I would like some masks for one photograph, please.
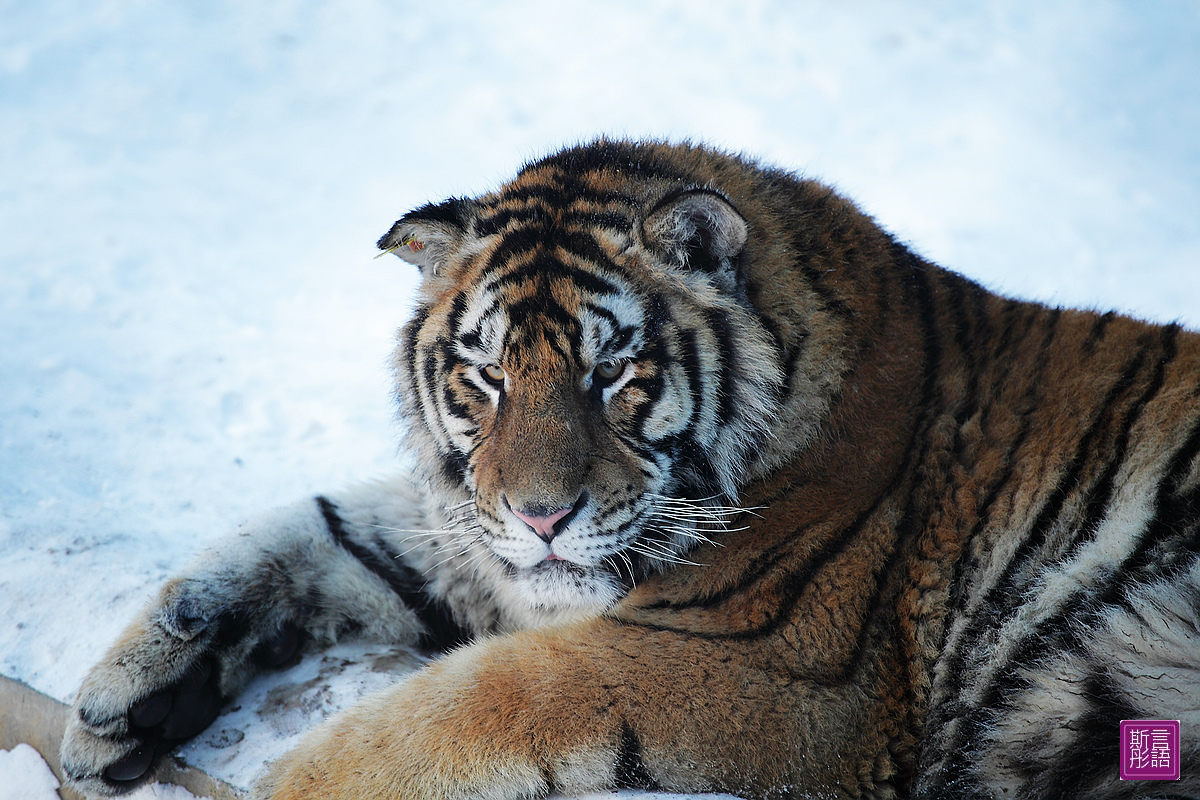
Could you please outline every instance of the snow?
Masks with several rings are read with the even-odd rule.
[[[1154,320],[1200,324],[1200,8],[1187,0],[897,4],[608,0],[567,4],[543,0],[402,5],[381,0],[156,3],[145,0],[6,2],[0,34],[0,532],[0,672],[64,701],[131,615],[192,552],[256,511],[390,470],[395,458],[386,360],[394,331],[409,307],[415,272],[394,259],[374,260],[373,242],[402,212],[429,200],[484,191],[512,174],[524,160],[599,134],[698,139],[831,181],[926,256],[999,290],[1061,304],[1121,309]]]
[[[58,796],[56,792],[60,785],[49,767],[34,748],[26,744],[19,744],[11,750],[0,750],[0,776],[5,778],[0,784],[0,800],[57,800]]]
[[[19,744],[11,750],[0,750],[0,800],[60,800],[57,791],[60,784],[42,758],[34,748],[26,744]],[[156,783],[145,786],[127,795],[128,800],[197,800],[193,794],[180,787]]]

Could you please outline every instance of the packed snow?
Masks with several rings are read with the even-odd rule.
[[[26,744],[19,744],[11,750],[0,750],[0,800],[59,800],[58,790],[60,783],[37,750]],[[198,800],[193,794],[178,786],[154,783],[145,786],[125,796],[129,800]]]
[[[396,458],[386,362],[394,331],[409,309],[416,271],[393,259],[374,260],[373,242],[403,212],[426,201],[486,191],[527,160],[599,134],[701,140],[832,182],[922,254],[1000,291],[1060,304],[1120,309],[1148,319],[1200,324],[1200,5],[1182,0],[903,4],[890,2],[538,1],[403,4],[378,0],[272,3],[45,0],[5,4],[0,35],[0,530],[0,673],[68,702],[84,673],[134,613],[190,554],[254,512],[390,470]],[[0,785],[38,799],[53,791],[20,747],[0,757]],[[220,758],[188,756],[221,778]]]

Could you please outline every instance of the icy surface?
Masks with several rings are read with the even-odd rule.
[[[600,133],[699,139],[833,182],[924,255],[1000,290],[1062,304],[1117,308],[1156,320],[1200,320],[1200,5],[1082,0],[1047,4],[710,2],[706,0],[399,4],[377,0],[272,3],[43,0],[5,5],[0,33],[0,612],[0,672],[63,700],[134,612],[193,551],[258,510],[387,471],[395,460],[386,362],[394,329],[405,316],[416,275],[396,259],[373,260],[373,242],[403,211],[429,200],[486,190],[513,173],[522,161]],[[244,776],[243,742],[205,749],[203,736],[187,756],[221,776]],[[254,737],[253,724],[222,719],[213,727]],[[346,698],[308,704],[317,717]]]

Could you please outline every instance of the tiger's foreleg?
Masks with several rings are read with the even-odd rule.
[[[399,589],[408,568],[382,551],[370,520],[385,519],[395,528],[417,528],[423,521],[417,498],[406,484],[378,484],[332,499],[321,497],[280,510],[244,526],[199,557],[165,585],[84,679],[68,721],[62,748],[63,770],[87,793],[119,794],[151,778],[156,760],[173,745],[200,733],[258,669],[289,666],[305,643],[331,644],[342,631],[353,628],[374,639],[414,645],[426,630],[419,616],[405,603]]]
[[[410,798],[483,798],[511,800],[630,787],[678,791],[728,791],[752,798],[778,794],[894,797],[885,726],[874,718],[857,685],[822,687],[771,668],[765,654],[738,642],[724,642],[627,627],[606,618],[479,641],[432,664],[393,689],[368,699],[315,730],[298,748],[273,765],[254,793],[258,800]]]

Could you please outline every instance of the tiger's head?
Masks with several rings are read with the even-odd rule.
[[[401,332],[395,360],[402,411],[430,480],[446,497],[470,497],[471,529],[506,568],[533,606],[608,608],[641,576],[673,562],[723,518],[774,429],[784,379],[778,342],[748,300],[744,262],[750,226],[726,194],[678,175],[623,171],[618,161],[583,150],[530,165],[497,193],[423,206],[402,217],[378,244],[422,270],[418,310]]]

